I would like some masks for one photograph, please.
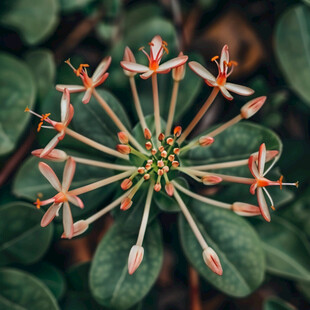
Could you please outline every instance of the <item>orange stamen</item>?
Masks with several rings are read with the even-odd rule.
[[[41,122],[42,121],[43,121],[47,119],[51,114],[52,113],[45,113],[47,114],[42,114]]]
[[[274,212],[276,210],[274,206],[271,205],[271,208]]]
[[[39,198],[37,198],[36,202],[34,204],[36,205],[37,209],[40,209],[41,205],[41,202]]]
[[[228,63],[227,64],[228,67],[234,66],[238,66],[238,62],[232,60]]]
[[[145,47],[143,46],[138,49],[140,51],[144,50]]]
[[[27,106],[24,111],[25,112],[29,112],[31,110],[27,107],[29,106]]]
[[[148,42],[149,46],[154,46],[154,43],[150,42],[149,43]]]
[[[168,56],[169,52],[169,51],[167,47],[165,46],[167,45],[162,44],[162,47]]]
[[[282,190],[283,176],[283,174],[279,179],[278,181],[280,186],[281,191]]]
[[[38,124],[37,131],[38,133],[41,129],[42,124],[43,126],[43,121],[42,121]]]
[[[218,59],[219,57],[220,56],[215,56],[212,58],[211,59],[212,62]]]
[[[89,67],[89,65],[87,64],[80,64],[79,68],[77,69],[75,73],[76,73],[77,76],[81,76],[80,75],[84,68]]]

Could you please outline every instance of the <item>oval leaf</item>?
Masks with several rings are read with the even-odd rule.
[[[128,274],[127,260],[131,248],[136,242],[137,234],[132,234],[124,233],[121,226],[116,224],[112,227],[104,237],[97,248],[91,268],[90,275],[90,287],[93,295],[98,302],[106,307],[119,310],[128,309],[142,299],[150,289],[157,278],[159,272],[162,264],[163,253],[160,228],[158,222],[153,222],[152,225],[148,226],[143,244],[144,250],[144,257],[142,263],[133,275]]]
[[[223,271],[223,275],[219,276],[215,274],[205,265],[202,255],[202,250],[191,229],[184,217],[180,214],[179,223],[179,228],[182,245],[186,255],[191,263],[204,278],[218,289],[226,294],[237,297],[242,297],[247,295],[254,291],[263,281],[265,269],[265,262],[264,253],[259,238],[253,229],[245,220],[229,211],[224,210],[198,202],[194,202],[191,209],[193,217],[205,239],[211,248],[213,248],[218,255],[222,265]]]
[[[35,99],[35,91],[36,93],[35,82],[29,69],[24,62],[14,57],[7,54],[1,53],[0,56],[0,67],[1,65],[0,80],[1,87],[0,94],[0,100],[2,104],[0,116],[0,155],[6,154],[13,150],[19,138],[23,132],[30,116],[30,113],[23,113],[26,106],[32,109]]]
[[[3,310],[19,310],[23,309],[40,310],[58,310],[59,308],[56,300],[47,287],[38,279],[27,273],[16,269],[4,268],[0,270],[0,308]]]
[[[295,310],[298,308],[296,308],[290,304],[283,300],[279,298],[275,297],[271,297],[264,301],[264,305],[263,310]]]
[[[38,210],[32,205],[20,202],[15,202],[6,205],[0,208],[0,265],[4,265],[14,263],[18,263],[27,265],[36,262],[45,254],[49,247],[53,233],[53,224],[44,229],[40,226],[40,222],[43,215],[43,210]]]

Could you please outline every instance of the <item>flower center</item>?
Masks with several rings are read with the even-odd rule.
[[[63,192],[59,192],[58,194],[54,196],[55,203],[62,203],[68,201],[67,197],[66,196]]]

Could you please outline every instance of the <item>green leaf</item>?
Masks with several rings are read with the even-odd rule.
[[[288,83],[299,96],[308,104],[310,104],[310,89],[309,85],[310,75],[310,63],[309,59],[310,55],[310,47],[308,39],[310,35],[310,7],[300,4],[290,8],[282,15],[277,24],[275,36],[275,51],[281,68]]]
[[[39,193],[44,196],[41,200],[50,198],[57,194],[55,190],[39,171],[38,163],[43,160],[32,156],[26,160],[16,175],[13,186],[13,191],[16,196],[35,201]],[[77,164],[75,175],[71,184],[70,189],[74,189],[103,179],[112,176],[112,171],[105,169],[81,164]],[[102,202],[106,200],[112,193],[114,184],[78,196],[83,200],[85,207],[82,209],[72,205],[71,208],[73,216],[80,217],[96,207]],[[64,163],[46,162],[48,163],[55,172],[61,181],[62,178]],[[68,154],[73,155],[78,155],[69,151]]]
[[[59,0],[61,9],[63,12],[68,13],[75,11],[80,10],[84,8],[89,4],[95,1],[93,0]]]
[[[301,292],[308,302],[310,302],[310,282],[298,282],[297,285],[297,287],[299,290]]]
[[[309,259],[310,253],[310,249],[309,244],[303,233],[296,227],[285,220],[274,216],[271,223],[261,223],[256,228],[263,243],[263,247],[266,253],[266,263],[267,269],[270,273],[290,279],[309,281],[310,279],[310,263]]]
[[[97,248],[92,264],[90,274],[90,287],[93,295],[98,302],[106,307],[119,310],[128,309],[142,299],[150,289],[156,280],[162,264],[163,253],[160,228],[158,222],[153,222],[152,225],[148,226],[143,244],[144,250],[144,257],[142,263],[133,275],[128,275],[127,262],[129,253],[131,248],[136,242],[137,235],[125,233],[119,225],[115,224],[104,237]]]
[[[7,5],[0,18],[2,24],[15,29],[19,32],[26,43],[30,45],[35,45],[45,40],[55,29],[58,23],[58,0],[42,0],[38,1],[34,0],[16,0],[7,2]]]
[[[182,161],[190,165],[207,164],[244,159],[248,159],[251,154],[258,151],[261,144],[265,142],[267,150],[279,150],[281,155],[282,149],[282,143],[278,136],[272,131],[262,126],[249,122],[241,122],[229,128],[217,136],[216,136],[213,144],[208,147],[200,147],[192,148],[181,157]],[[249,170],[246,165],[244,166],[227,169],[217,170],[218,173],[240,175],[247,173],[249,175]],[[203,133],[202,135],[207,135],[212,129]]]
[[[40,310],[59,310],[56,299],[45,285],[40,280],[25,272],[16,269],[6,268],[2,268],[0,271],[0,308],[3,310],[19,310],[23,309]]]
[[[4,265],[14,263],[18,263],[26,265],[31,264],[37,261],[45,254],[49,247],[53,233],[53,224],[44,229],[40,226],[40,222],[43,215],[43,210],[38,210],[33,206],[29,204],[21,202],[15,202],[6,205],[0,208],[0,265]]]
[[[26,106],[32,109],[35,99],[36,88],[34,80],[30,71],[24,62],[8,54],[0,53],[0,67],[1,65],[0,80],[1,87],[0,94],[0,100],[2,104],[0,116],[0,155],[7,154],[13,150],[20,137],[23,133],[30,116],[29,113],[23,113]]]
[[[66,289],[66,284],[65,279],[61,271],[57,268],[49,263],[45,262],[42,262],[27,268],[26,271],[29,272],[35,276],[43,282],[50,290],[53,294],[57,300],[60,300],[64,294]]]
[[[194,201],[190,210],[194,219],[209,246],[214,249],[218,255],[222,265],[223,271],[223,275],[219,276],[213,273],[206,265],[203,260],[201,247],[185,219],[181,214],[179,220],[179,228],[183,249],[190,262],[205,279],[218,289],[226,294],[237,297],[243,297],[254,291],[263,281],[265,269],[265,260],[264,253],[259,238],[253,229],[245,220],[229,211],[221,209]]]
[[[270,297],[264,301],[264,303],[263,310],[296,310],[296,308],[290,304],[283,300],[279,298],[275,297]]]
[[[53,54],[50,50],[46,49],[37,49],[26,54],[25,58],[34,75],[36,80],[39,98],[42,100],[48,92],[50,88],[54,87],[56,71],[56,67],[54,59]]]
[[[71,266],[67,271],[67,277],[69,285],[75,290],[78,291],[88,291],[89,289],[88,277],[90,269],[90,262],[86,262]]]

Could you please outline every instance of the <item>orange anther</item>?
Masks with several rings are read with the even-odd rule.
[[[75,73],[76,73],[77,76],[81,76],[80,75],[84,68],[89,67],[89,65],[87,64],[80,64],[79,68],[77,69]]]
[[[228,64],[229,67],[234,66],[238,66],[238,62],[231,60]]]
[[[214,61],[218,59],[219,57],[220,56],[215,56],[211,58],[211,61]]]
[[[168,46],[168,43],[166,41],[162,41],[162,45]]]
[[[162,48],[165,50],[166,54],[169,54],[169,52],[168,48],[164,45],[162,45]]]
[[[154,46],[154,43],[150,42],[149,43],[148,42],[149,46]]]
[[[38,133],[41,129],[42,124],[43,126],[43,121],[42,121],[38,124],[37,131]]]
[[[140,51],[144,50],[145,47],[143,46],[138,49]]]
[[[40,209],[41,205],[41,202],[39,198],[37,198],[36,202],[34,204],[36,205],[37,209]]]
[[[278,181],[280,186],[281,191],[282,190],[283,176],[283,174],[279,179]]]
[[[29,106],[27,106],[24,111],[25,112],[29,112],[31,110],[27,107]]]
[[[272,205],[271,204],[271,208],[274,212],[276,210],[274,206]]]
[[[48,118],[51,114],[52,113],[45,113],[47,114],[42,114],[41,122],[42,122]]]

